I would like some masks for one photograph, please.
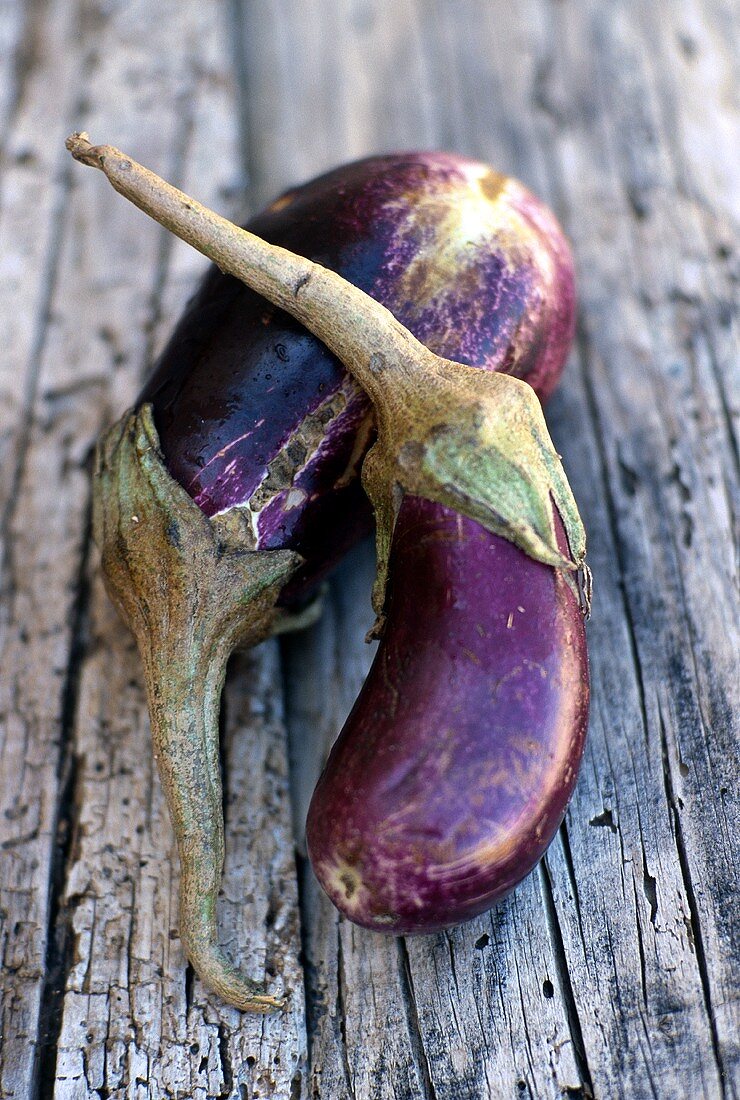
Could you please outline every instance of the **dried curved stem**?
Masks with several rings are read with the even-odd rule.
[[[373,401],[389,390],[385,381],[370,361],[372,352],[395,364],[407,361],[410,343],[420,357],[431,354],[402,326],[386,308],[334,272],[288,250],[269,243],[220,216],[110,145],[93,146],[86,133],[75,133],[65,143],[75,160],[100,169],[117,191],[151,217],[212,260],[219,268],[237,277],[275,305],[287,311],[325,343],[360,382]]]

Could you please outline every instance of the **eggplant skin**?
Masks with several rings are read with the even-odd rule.
[[[247,226],[261,236],[334,269],[387,306],[423,342],[440,356],[526,378],[544,401],[557,383],[572,335],[574,314],[573,268],[567,244],[553,215],[517,181],[497,174],[485,164],[443,153],[405,153],[369,158],[335,170],[281,196]],[[238,281],[212,268],[182,316],[138,402],[150,401],[168,469],[209,517],[240,503],[250,505],[255,549],[289,548],[303,554],[307,565],[286,594],[286,603],[312,587],[371,525],[370,511],[358,483],[362,459],[373,438],[368,399],[317,339]]]
[[[334,747],[313,796],[307,823],[307,847],[316,876],[337,907],[355,923],[375,930],[396,933],[431,933],[482,913],[520,882],[539,861],[561,822],[576,779],[587,728],[589,687],[584,625],[578,599],[562,572],[528,558],[520,549],[458,514],[417,497],[403,500],[393,543],[386,629],[367,680]]]

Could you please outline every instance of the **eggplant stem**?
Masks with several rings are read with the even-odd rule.
[[[204,669],[201,662],[190,662],[181,675],[172,674],[181,662],[171,652],[151,652],[144,661],[150,710],[154,755],[174,827],[180,861],[179,922],[180,941],[200,980],[239,1009],[268,1012],[281,1007],[281,1001],[268,995],[231,963],[219,945],[217,908],[224,854],[224,837],[218,745],[221,690],[232,646],[228,643],[209,653]]]
[[[269,634],[278,615],[276,604],[279,593],[303,562],[299,554],[282,550],[245,552],[235,541],[238,526],[217,516],[209,520],[165,468],[149,404],[126,415],[98,442],[94,490],[94,535],[101,552],[107,589],[137,640],[144,667],[155,757],[176,836],[181,866],[180,901],[180,936],[186,953],[200,978],[227,1001],[246,1011],[269,1012],[281,1006],[281,1000],[268,995],[228,960],[219,945],[216,908],[224,860],[224,829],[218,744],[220,701],[228,658],[239,642],[257,643]]]
[[[231,644],[226,640],[210,652],[206,661],[188,661],[179,676],[175,671],[182,663],[170,653],[152,652],[144,659],[149,700],[154,754],[176,836],[181,868],[179,914],[179,931],[184,950],[200,979],[225,1000],[244,1010],[266,1012],[281,1008],[282,1001],[266,994],[228,959],[218,943],[217,904],[224,859],[224,829],[218,743],[220,701]]]
[[[432,354],[401,325],[389,310],[336,273],[308,259],[271,244],[217,214],[110,145],[93,146],[85,132],[72,134],[65,143],[75,160],[103,171],[114,189],[155,220],[213,261],[220,269],[235,276],[278,307],[285,310],[318,337],[355,376],[372,399],[380,416],[390,393],[418,383],[418,364]]]

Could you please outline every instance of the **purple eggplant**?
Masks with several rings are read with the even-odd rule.
[[[520,184],[473,160],[441,153],[408,153],[370,158],[339,168],[281,196],[247,226],[262,238],[332,268],[386,306],[426,347],[447,358],[524,378],[545,401],[558,381],[571,338],[574,313],[573,271],[567,244],[552,214]],[[306,562],[281,596],[285,604],[305,595],[371,525],[371,511],[360,486],[359,471],[374,431],[369,399],[327,347],[283,310],[276,310],[242,282],[213,268],[187,307],[138,401],[151,404],[168,470],[209,517],[248,502],[257,549],[288,548],[299,552]]]
[[[408,497],[399,514],[391,573],[388,623],[377,659],[317,788],[308,821],[309,852],[318,877],[338,907],[359,923],[392,931],[428,930],[457,922],[485,908],[529,871],[548,845],[571,794],[583,743],[588,692],[582,620],[578,603],[558,574],[468,519],[459,523],[442,506]],[[573,279],[567,246],[551,214],[514,180],[502,180],[478,163],[438,154],[371,158],[337,170],[282,197],[248,225],[258,236],[328,265],[382,302],[426,345],[449,358],[523,376],[545,400],[562,370],[573,322]],[[369,401],[327,349],[284,311],[275,311],[242,283],[213,269],[177,327],[141,400],[151,400],[169,468],[208,515],[253,497],[268,466],[260,457],[293,454],[301,467],[283,465],[282,478],[257,520],[258,547],[290,546],[305,553],[310,564],[301,579],[316,581],[366,526],[369,512],[357,478],[357,438],[369,440]],[[447,762],[453,789],[472,757],[481,767],[474,804],[439,797],[445,813],[434,819],[424,785],[440,777],[429,765]],[[314,426],[319,448],[308,458],[296,441],[297,431],[319,407],[328,411]],[[440,754],[439,727],[448,724],[465,762]],[[491,789],[492,746],[497,766],[511,773]],[[465,855],[483,846],[475,875]],[[503,838],[495,850],[490,843],[492,820]],[[508,687],[492,697],[490,687],[504,676]],[[413,869],[429,876],[423,890]],[[349,392],[348,403],[330,401]]]
[[[589,694],[583,617],[577,597],[560,571],[530,558],[514,544],[492,534],[476,522],[423,499],[406,496],[398,516],[390,562],[386,626],[371,670],[317,785],[308,814],[307,839],[311,862],[321,884],[342,913],[365,927],[393,933],[432,932],[455,924],[486,910],[530,872],[548,846],[562,818],[574,786],[586,734]]]
[[[577,771],[585,727],[589,683],[575,574],[584,567],[586,536],[532,387],[504,373],[524,373],[546,397],[563,365],[573,324],[573,284],[569,253],[554,220],[522,187],[470,162],[439,156],[371,160],[283,197],[258,227],[273,244],[231,225],[110,147],[92,147],[84,134],[67,143],[77,159],[103,169],[115,188],[317,335],[359,383],[372,403],[377,436],[362,465],[362,482],[377,515],[378,572],[373,598],[383,639],[370,678],[328,762],[309,814],[309,847],[318,875],[338,905],[358,922],[394,931],[440,928],[481,911],[532,868],[560,820]],[[368,404],[328,355],[300,350],[307,338],[280,315],[213,275],[179,329],[141,403],[102,440],[98,453],[95,526],[109,589],[137,636],[147,672],[154,742],[182,856],[181,935],[196,970],[232,1003],[263,1011],[275,1006],[228,963],[216,941],[215,900],[223,855],[217,758],[217,713],[226,657],[237,640],[262,638],[276,625],[276,604],[307,590],[358,531],[357,512],[345,517],[351,481],[373,436]],[[300,354],[294,383],[279,373],[262,408],[249,399],[292,354],[279,332],[290,331]],[[362,272],[373,298],[324,266],[333,256],[326,240],[340,230],[334,261]],[[273,243],[303,244],[322,265]],[[337,517],[337,532],[326,530],[327,503]],[[223,356],[208,332],[217,325]]]

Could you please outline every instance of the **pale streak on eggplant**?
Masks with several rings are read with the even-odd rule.
[[[264,418],[259,421],[248,431],[233,439],[225,446],[218,451],[210,458],[190,481],[186,487],[190,495],[197,501],[198,494],[194,492],[196,484],[199,482],[204,471],[208,469],[237,445],[250,437],[264,422]]]
[[[347,394],[340,388],[305,417],[268,464],[264,478],[250,496],[248,507],[257,515],[277,497],[291,488],[297,474],[309,464],[318,451],[334,419],[344,411],[348,402]]]
[[[496,238],[499,256],[506,260],[508,271],[513,270],[512,258],[522,246],[522,234],[525,223],[521,212],[512,201],[524,193],[524,189],[512,178],[496,173],[484,164],[463,164],[460,168],[471,188],[464,192],[453,191],[440,195],[403,194],[387,206],[391,209],[395,206],[404,211],[401,233],[411,238],[422,237],[425,227],[434,227],[438,238],[446,242],[445,247],[434,253],[432,261],[422,252],[412,258],[400,278],[401,295],[413,303],[415,308],[424,309],[449,287],[451,273],[461,270],[460,259],[470,252],[470,246]],[[547,290],[555,279],[555,263],[550,249],[539,234],[531,230],[525,239],[527,247],[536,259],[536,267]]]
[[[261,549],[260,517],[273,501],[290,492],[298,475],[310,466],[324,443],[333,421],[344,412],[349,400],[346,383],[305,417],[291,432],[289,436],[267,465],[264,476],[245,502],[237,506],[231,505],[213,516],[230,526],[235,534],[239,531],[245,548],[249,550]]]

